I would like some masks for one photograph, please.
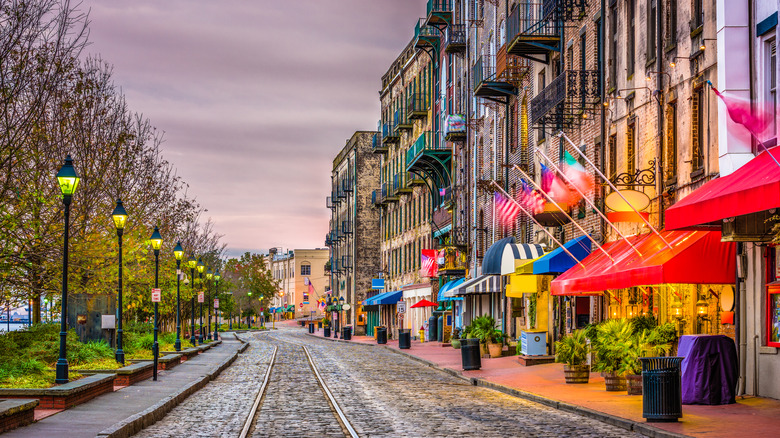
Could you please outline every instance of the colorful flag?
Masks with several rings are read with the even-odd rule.
[[[561,179],[557,177],[556,173],[540,162],[542,170],[542,182],[541,186],[543,191],[549,195],[554,201],[563,207],[575,205],[578,202],[579,198],[576,194],[571,191]]]
[[[421,264],[420,275],[423,277],[436,277],[438,274],[438,266],[436,262],[437,255],[437,251],[434,249],[422,249],[421,252]]]
[[[588,173],[584,166],[577,161],[568,151],[565,151],[564,156],[565,167],[564,174],[574,186],[584,193],[587,193],[595,187],[595,178],[589,173]]]
[[[497,219],[503,226],[511,226],[514,222],[520,211],[519,206],[512,200],[503,195],[497,191],[494,195],[494,199]]]
[[[761,133],[766,129],[773,114],[768,114],[764,111],[759,110],[753,111],[751,108],[751,102],[746,100],[731,96],[726,96],[721,93],[708,81],[713,91],[723,102],[730,117],[734,122],[742,125],[752,133],[754,137]]]
[[[541,188],[545,193],[549,193],[554,177],[555,178],[554,174],[548,167],[541,163],[540,162],[541,168]]]

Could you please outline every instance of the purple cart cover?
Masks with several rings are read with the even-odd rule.
[[[714,405],[735,403],[735,390],[738,374],[738,368],[736,347],[733,340],[723,335],[685,335],[680,338],[678,349],[678,355],[686,358],[681,362],[682,404],[693,404]]]

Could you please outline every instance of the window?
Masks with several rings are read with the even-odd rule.
[[[568,71],[569,70],[573,70],[574,68],[573,64],[574,60],[574,53],[573,42],[570,41],[567,47],[566,57],[567,57],[566,63]]]
[[[617,175],[617,136],[618,135],[614,134],[609,137],[609,152],[608,150],[609,156],[608,155],[609,162],[609,171],[608,175],[610,179]]]
[[[765,79],[766,99],[766,113],[771,115],[771,121],[767,128],[766,139],[771,139],[776,138],[777,134],[776,119],[777,107],[776,84],[777,85],[776,41],[774,38],[766,43],[766,57],[765,65],[766,70],[764,75]]]
[[[657,37],[657,0],[648,0],[647,27],[647,60],[654,59],[656,56],[656,51],[657,47],[656,43]]]
[[[691,111],[692,117],[692,143],[691,172],[694,173],[703,169],[704,159],[704,97],[704,87],[700,86],[694,90],[692,97],[692,107]]]
[[[311,265],[307,264],[302,264],[301,267],[301,275],[303,276],[307,276],[311,275]]]
[[[618,52],[618,21],[617,2],[611,7],[610,14],[610,28],[611,36],[609,42],[610,46],[609,53],[610,58],[609,63],[609,84],[610,88],[616,88],[617,84],[617,74]]]
[[[629,175],[633,175],[636,171],[636,127],[635,123],[629,123],[627,131],[626,156],[626,171]]]
[[[538,75],[538,87],[537,94],[541,94],[546,86],[546,75],[545,69],[541,69]],[[543,120],[539,127],[538,138],[540,141],[546,138],[545,130],[546,126]]]
[[[635,69],[635,18],[635,0],[627,0],[627,41],[626,45],[627,51],[626,68],[628,77],[633,76]]]
[[[667,183],[672,183],[676,182],[677,168],[677,112],[676,103],[671,103],[667,105],[666,122],[666,149],[665,158],[666,170],[665,175]]]
[[[665,28],[666,32],[666,41],[667,46],[675,45],[677,34],[677,0],[667,0],[665,9],[666,15],[666,24]]]
[[[694,29],[699,27],[704,24],[704,15],[703,0],[693,0],[692,20],[692,24]]]
[[[509,110],[509,119],[508,117],[509,125],[508,127],[509,131],[509,135],[508,139],[510,152],[514,153],[517,149],[516,130],[516,108],[515,103],[511,103]]]

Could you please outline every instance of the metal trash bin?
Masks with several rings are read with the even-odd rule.
[[[352,328],[351,326],[346,326],[341,329],[342,334],[342,340],[351,340]]]
[[[308,326],[309,333],[311,333],[311,334],[315,333],[314,324],[315,323],[309,323]]]
[[[326,337],[330,337],[331,335],[331,331],[330,326],[326,325],[324,327],[324,332],[323,336]]]
[[[411,345],[411,329],[399,329],[399,349],[410,349]]]
[[[682,417],[681,363],[684,357],[644,357],[640,359],[642,366],[643,402],[643,417],[649,422],[675,422]]]
[[[376,328],[377,338],[377,344],[386,344],[387,342],[387,328],[385,327],[378,327]]]
[[[462,339],[461,344],[462,366],[463,370],[477,370],[481,368],[481,360],[479,339]]]

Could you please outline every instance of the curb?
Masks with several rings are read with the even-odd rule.
[[[203,387],[212,380],[216,378],[222,371],[232,364],[238,356],[239,352],[243,352],[250,345],[246,342],[241,348],[232,355],[224,360],[219,365],[216,370],[186,385],[177,392],[163,399],[141,412],[125,419],[104,430],[97,434],[96,438],[125,438],[129,437],[160,420],[175,407],[191,395]]]
[[[443,368],[432,362],[386,345],[380,345],[359,343],[338,339],[326,338],[312,334],[306,333],[308,335],[316,338],[356,345],[363,345],[371,347],[383,347],[388,350],[404,356],[435,369],[466,381],[473,385],[488,388],[515,397],[524,399],[566,412],[572,413],[603,422],[630,431],[636,432],[652,438],[682,438],[690,436],[667,431],[650,425],[597,411],[581,406],[559,401],[485,380],[481,378],[473,378],[465,376],[459,371],[449,368]]]

